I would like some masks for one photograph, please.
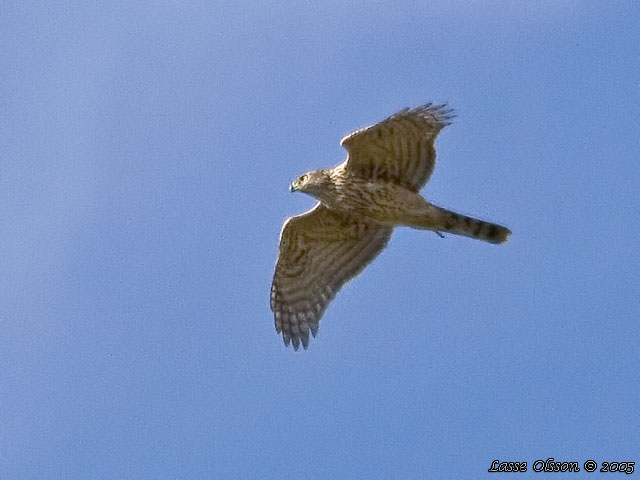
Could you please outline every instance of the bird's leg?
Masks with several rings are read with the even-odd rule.
[[[439,236],[439,237],[444,239],[445,237],[440,231],[436,230],[433,231]]]

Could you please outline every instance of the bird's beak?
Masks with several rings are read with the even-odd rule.
[[[294,192],[297,191],[297,188],[293,182],[290,186],[290,192]]]

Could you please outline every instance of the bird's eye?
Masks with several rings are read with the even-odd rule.
[[[303,183],[307,181],[308,180],[308,176],[307,174],[300,176],[300,182]]]

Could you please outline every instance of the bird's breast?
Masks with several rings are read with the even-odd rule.
[[[424,204],[424,200],[416,193],[400,186],[388,183],[379,183],[352,179],[351,181],[336,185],[332,196],[324,201],[325,205],[332,209],[360,217],[364,220],[387,225],[397,224],[402,211],[415,205]]]

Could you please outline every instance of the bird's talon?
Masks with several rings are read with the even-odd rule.
[[[441,232],[436,230],[435,232],[439,237],[444,239],[445,237]]]

